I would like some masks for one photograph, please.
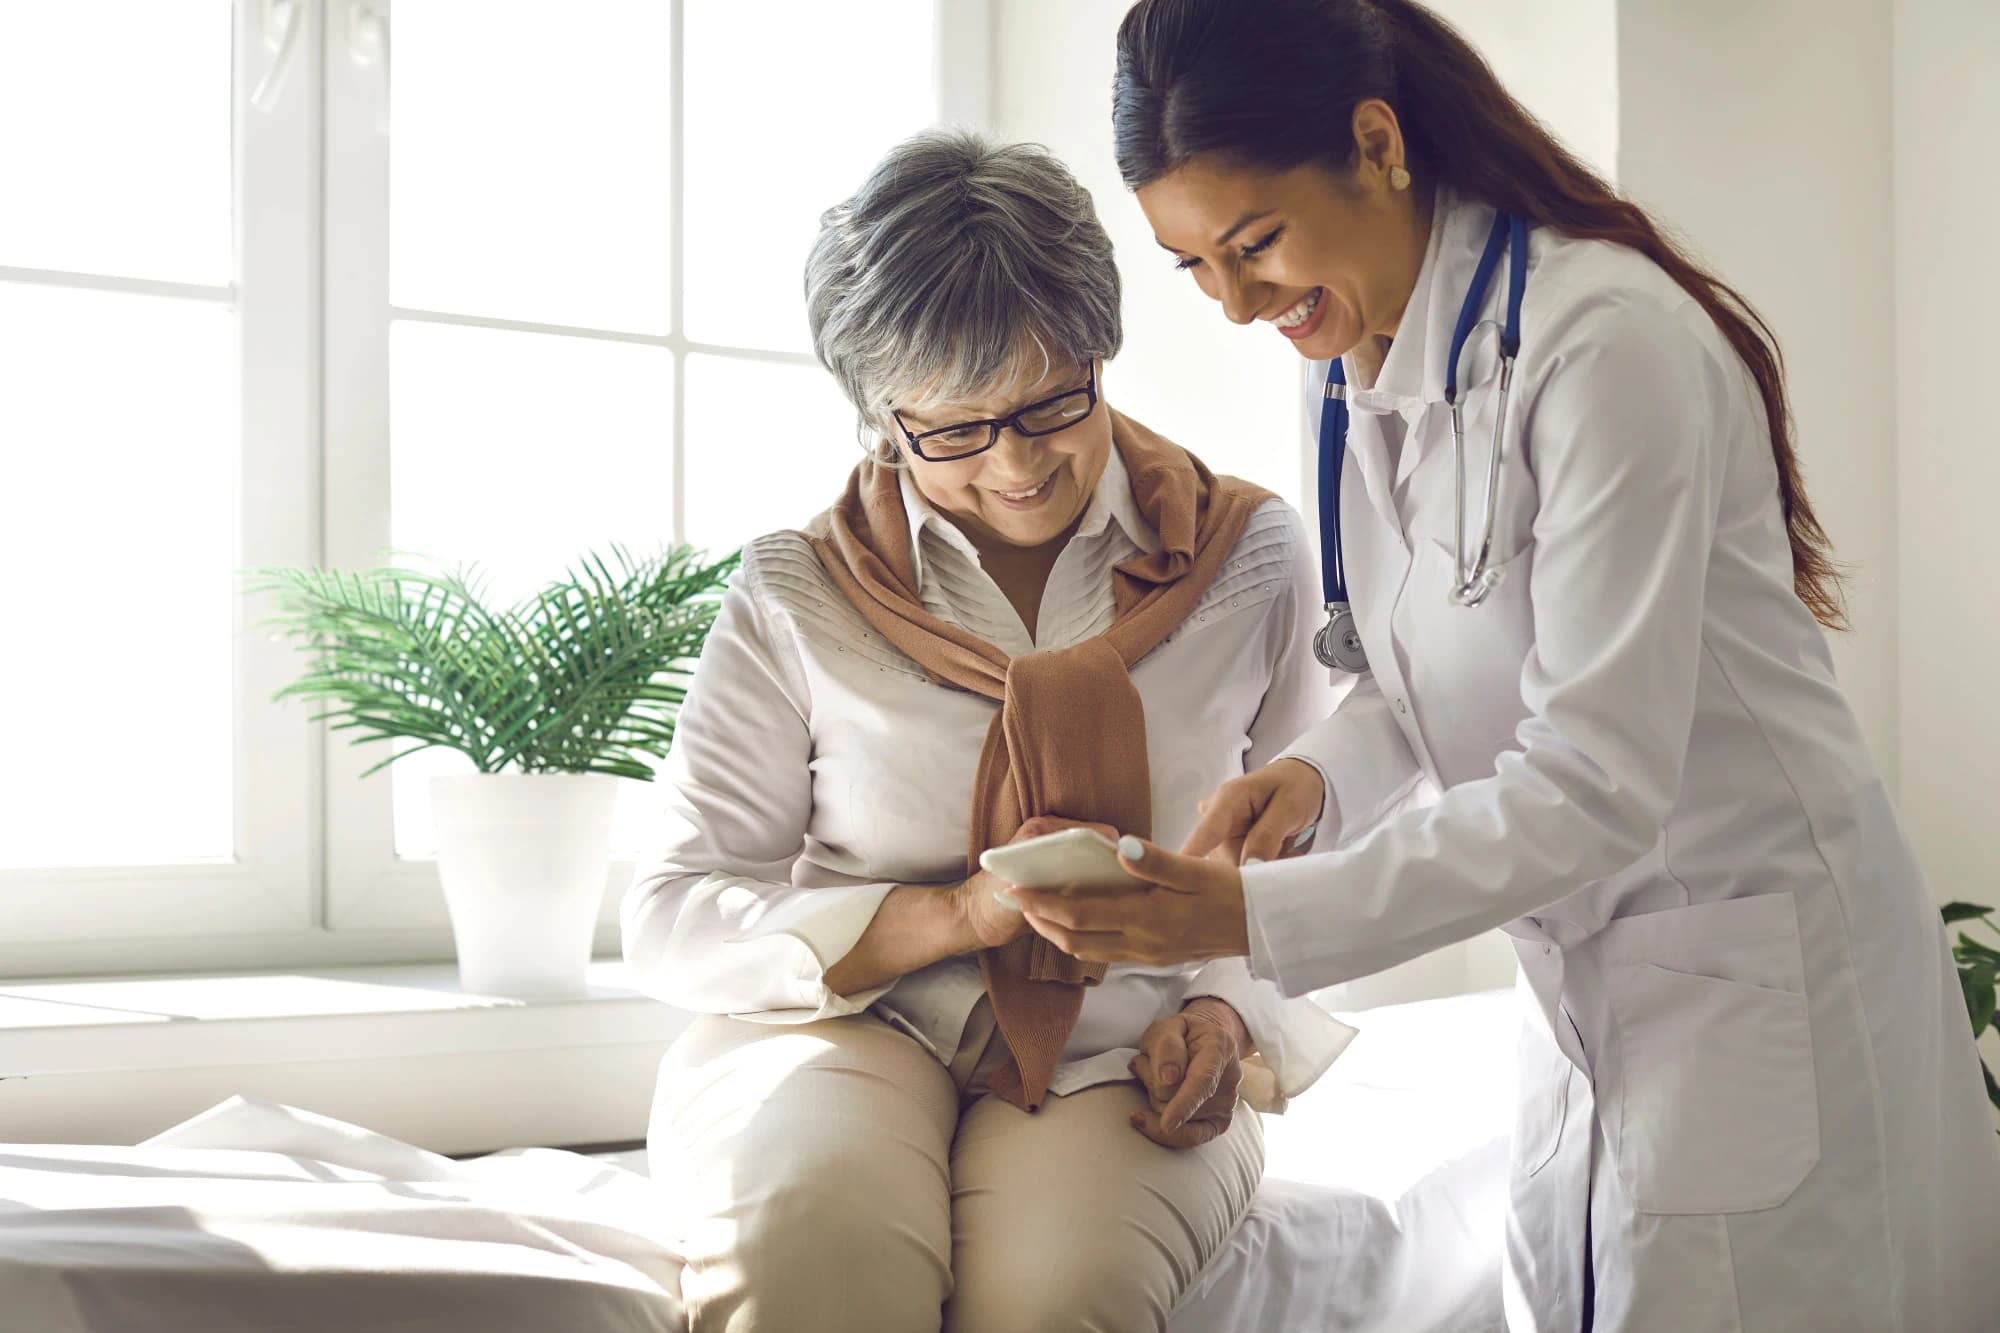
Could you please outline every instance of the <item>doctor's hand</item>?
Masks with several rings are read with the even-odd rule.
[[[1241,875],[1235,864],[1170,853],[1131,835],[1119,841],[1119,860],[1128,873],[1149,883],[1129,889],[1096,890],[1071,896],[1059,890],[1014,889],[1030,928],[1079,960],[1164,966],[1248,954],[1248,935]]]
[[[1190,1001],[1178,1014],[1154,1021],[1140,1039],[1139,1052],[1128,1066],[1147,1091],[1150,1107],[1133,1112],[1129,1122],[1142,1134],[1163,1146],[1183,1149],[1197,1147],[1225,1133],[1231,1124],[1243,1075],[1243,1057],[1251,1048],[1250,1034],[1234,1008],[1218,997],[1206,996]]]
[[[1310,832],[1319,817],[1325,798],[1325,785],[1316,767],[1298,759],[1280,759],[1224,784],[1200,804],[1201,819],[1180,850],[1186,856],[1214,856],[1234,864],[1273,860],[1296,851],[1301,834]]]

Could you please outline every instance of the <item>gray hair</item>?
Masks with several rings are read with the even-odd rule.
[[[1120,284],[1109,239],[1097,219],[1090,196],[1063,164],[1039,144],[999,144],[966,129],[930,129],[891,149],[852,197],[826,211],[805,271],[805,295],[815,352],[855,406],[864,449],[894,433],[890,409],[965,399],[1015,378],[1027,347],[1038,348],[1046,370],[1062,358],[1080,365],[1114,356],[1121,345]]]

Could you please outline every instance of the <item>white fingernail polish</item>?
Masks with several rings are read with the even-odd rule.
[[[1145,853],[1144,843],[1136,837],[1128,835],[1122,838],[1119,845],[1119,852],[1126,860],[1136,862],[1142,859]]]
[[[994,900],[1007,910],[1017,912],[1022,910],[1021,905],[1016,897],[1005,890],[994,890],[992,894]]]
[[[1241,863],[1242,867],[1249,867],[1264,864],[1265,862],[1263,858],[1255,857],[1247,857]]]

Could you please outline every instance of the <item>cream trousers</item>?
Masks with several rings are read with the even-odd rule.
[[[1127,1121],[1145,1097],[1136,1081],[1103,1085],[1048,1100],[1032,1115],[981,1091],[1001,1048],[983,1000],[949,1069],[903,1032],[869,1014],[780,1027],[714,1016],[699,1018],[663,1059],[649,1133],[650,1165],[677,1217],[687,1266],[682,1285],[692,1333],[1120,1333],[1164,1330],[1170,1311],[1244,1216],[1261,1175],[1264,1146],[1256,1112],[1240,1105],[1229,1132],[1197,1150],[1171,1150],[1144,1139]]]

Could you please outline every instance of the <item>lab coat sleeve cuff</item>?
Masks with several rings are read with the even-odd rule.
[[[1283,996],[1301,997],[1327,983],[1311,975],[1318,962],[1314,949],[1328,926],[1330,913],[1314,908],[1327,889],[1323,867],[1329,863],[1322,854],[1249,865],[1241,868],[1247,926],[1252,950],[1248,965],[1255,976],[1271,984]]]
[[[1209,995],[1229,1003],[1242,1019],[1264,1063],[1270,1067],[1284,1099],[1300,1094],[1318,1079],[1354,1038],[1355,1030],[1331,1016],[1308,999],[1285,999],[1275,986],[1252,975],[1249,963],[1241,957],[1204,963],[1192,976],[1182,1002]]]
[[[1264,925],[1250,899],[1251,872],[1260,871],[1265,862],[1254,862],[1239,868],[1244,882],[1246,921],[1249,949],[1246,966],[1253,977],[1267,983],[1276,984],[1278,976],[1272,950],[1265,933]]]

